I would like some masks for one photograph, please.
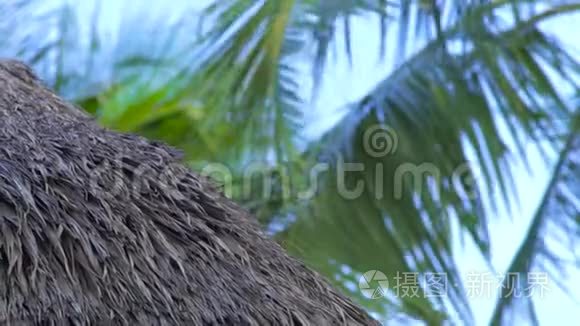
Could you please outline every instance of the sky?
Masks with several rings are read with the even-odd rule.
[[[354,69],[350,69],[347,58],[339,54],[332,62],[324,77],[324,83],[317,101],[306,112],[305,121],[311,121],[306,130],[306,136],[314,137],[333,125],[345,112],[345,105],[359,99],[387,76],[393,65],[394,59],[391,52],[380,64],[377,60],[379,42],[375,22],[358,18],[352,25],[354,38],[352,43]],[[526,153],[531,164],[531,173],[528,173],[521,162],[514,162],[512,166],[515,172],[516,189],[520,204],[509,213],[506,207],[500,207],[497,217],[490,222],[493,266],[499,272],[506,270],[526,233],[527,228],[547,184],[553,162],[545,162],[534,147],[528,144]],[[127,1],[106,0],[101,2],[101,9],[104,25],[113,34],[117,24],[127,16],[127,12],[134,10],[138,12],[180,14],[184,8],[201,9],[209,1],[205,0],[192,1],[184,0],[160,1],[151,1],[147,7],[133,5]],[[541,326],[556,323],[566,324],[573,320],[580,320],[580,302],[570,298],[560,290],[554,287],[543,299],[535,301]],[[455,244],[457,257],[463,276],[472,271],[482,272],[488,270],[484,260],[472,242],[468,241],[464,244],[456,240]],[[563,17],[550,21],[546,28],[556,33],[565,44],[577,48],[577,34],[580,29],[580,13],[573,16]],[[470,298],[477,325],[487,325],[496,301],[493,295]],[[572,292],[580,293],[580,271],[576,270],[564,282]],[[94,7],[94,1],[86,1],[78,9],[89,16]],[[390,35],[391,39],[396,30],[391,28]],[[308,88],[310,83],[305,82],[303,87]]]
[[[345,104],[358,100],[383,79],[392,68],[393,54],[385,59],[383,64],[378,64],[375,56],[379,48],[376,22],[360,19],[352,24],[354,38],[352,42],[354,69],[350,69],[347,58],[339,55],[333,68],[327,70],[324,87],[314,109],[307,121],[315,121],[307,132],[314,135],[331,126],[345,113]],[[536,147],[527,143],[526,154],[530,163],[530,174],[522,161],[514,161],[511,166],[513,170],[518,200],[521,205],[513,205],[511,214],[505,206],[501,205],[497,216],[491,222],[492,263],[498,274],[503,275],[502,271],[506,270],[524,238],[532,217],[543,195],[543,191],[548,183],[553,162],[545,162]],[[551,290],[541,299],[535,299],[540,325],[567,324],[572,320],[580,320],[580,297],[571,298],[550,282]],[[489,272],[487,265],[472,241],[467,241],[464,246],[456,236],[455,248],[457,260],[460,265],[461,273],[464,278],[472,272]],[[564,44],[575,49],[575,54],[580,54],[577,37],[580,13],[552,20],[544,27],[557,35]],[[496,303],[497,292],[489,295],[470,298],[475,319],[478,325],[487,325]],[[580,271],[576,270],[569,275],[568,279],[562,281],[572,293],[580,293]],[[391,30],[390,37],[395,40],[397,30]],[[497,202],[501,202],[500,198],[496,197]]]

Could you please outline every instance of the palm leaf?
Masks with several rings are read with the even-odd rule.
[[[204,104],[214,109],[211,118],[205,122],[209,125],[226,122],[230,124],[232,131],[246,144],[252,145],[242,147],[250,150],[253,156],[259,155],[263,157],[273,149],[276,162],[287,159],[293,150],[292,138],[299,126],[300,114],[299,105],[302,101],[298,93],[298,85],[296,81],[297,68],[292,66],[290,59],[301,47],[300,40],[292,29],[294,0],[276,1],[272,0],[256,2],[239,0],[216,2],[206,10],[205,14],[216,22],[203,37],[203,56],[199,64],[199,75],[204,84],[199,92],[199,97],[204,99]],[[249,154],[239,152],[240,156]]]
[[[199,166],[209,160],[231,163],[238,182],[245,183],[242,165],[255,158],[267,160],[262,176],[271,179],[272,188],[267,197],[252,195],[245,199],[243,189],[235,196],[253,210],[287,248],[334,281],[338,286],[372,311],[392,315],[402,311],[411,317],[438,325],[452,314],[447,307],[452,306],[458,317],[468,324],[472,318],[452,254],[453,222],[472,237],[484,254],[489,254],[489,241],[483,195],[498,187],[506,200],[511,192],[509,155],[523,155],[523,143],[531,139],[546,142],[551,149],[560,145],[548,131],[561,127],[554,122],[569,119],[571,113],[551,77],[555,74],[574,88],[577,82],[568,76],[579,71],[577,61],[537,27],[538,23],[553,16],[578,9],[580,5],[562,2],[501,0],[415,1],[300,0],[216,1],[205,12],[212,24],[204,27],[200,46],[191,41],[191,29],[184,20],[170,25],[153,21],[147,34],[142,15],[125,21],[117,44],[104,44],[97,32],[96,15],[92,19],[88,46],[77,46],[75,32],[79,19],[66,9],[44,13],[27,1],[17,2],[17,14],[9,18],[0,3],[0,43],[8,50],[15,44],[23,45],[18,54],[38,67],[50,83],[91,110],[104,125],[166,141],[185,150],[192,165]],[[300,158],[293,145],[300,130],[302,99],[299,89],[302,74],[298,55],[314,40],[313,75],[315,90],[320,84],[332,44],[339,36],[345,39],[344,52],[351,58],[352,42],[351,21],[356,17],[377,16],[383,57],[387,24],[398,13],[400,61],[396,70],[366,96],[350,106],[350,113],[321,139],[312,143]],[[449,288],[445,296],[425,298],[429,286],[420,283],[418,296],[393,296],[395,289],[383,300],[367,300],[356,287],[360,277],[366,270],[381,270],[394,285],[401,273],[447,273]],[[362,146],[376,126],[389,126],[399,140],[395,150],[377,158]],[[538,234],[545,234],[546,214],[542,209],[541,226],[535,228],[512,266],[515,272],[537,264],[541,256],[527,249],[547,249],[537,244]],[[401,177],[395,173],[402,165],[414,169],[424,163],[436,168],[439,177]],[[315,191],[296,200],[290,188],[302,190],[314,184],[308,172],[318,163],[326,163],[329,169],[317,176]],[[453,178],[458,167],[464,167],[463,178],[476,168],[482,171],[475,189],[469,189],[469,180]],[[337,179],[341,162],[361,162],[366,170],[348,173],[344,180]],[[28,23],[36,16],[49,21],[10,34],[17,18]],[[495,318],[502,321],[512,310],[514,298],[499,302]],[[350,199],[337,190],[347,185],[351,190],[361,180],[366,181],[362,194]],[[377,189],[400,182],[398,194],[392,188],[378,196]],[[292,160],[287,168],[270,163],[270,158]],[[417,40],[428,42],[419,52],[408,47]],[[516,153],[509,152],[505,138],[514,140]],[[571,217],[578,219],[574,206],[563,205]],[[507,125],[507,134],[500,132],[496,119]],[[440,186],[437,192],[434,186],[416,186],[429,180]],[[471,197],[457,191],[457,186],[473,191]],[[505,12],[510,13],[515,24],[505,24]],[[153,49],[148,36],[157,35]],[[382,175],[375,171],[381,165]]]
[[[538,292],[535,297],[541,295],[542,287],[549,287],[548,280],[555,281],[565,292],[572,294],[567,287],[555,280],[562,280],[565,276],[564,272],[571,262],[573,267],[580,265],[580,260],[577,256],[571,260],[562,257],[571,256],[562,251],[562,247],[554,247],[554,240],[546,236],[550,234],[558,234],[568,239],[568,242],[559,237],[558,242],[566,242],[570,244],[569,250],[573,255],[580,232],[580,190],[578,181],[580,177],[578,157],[580,157],[580,116],[577,112],[575,120],[571,122],[568,133],[554,169],[551,180],[537,209],[525,238],[506,272],[501,289],[500,297],[495,308],[491,321],[491,325],[501,325],[506,324],[515,319],[515,315],[519,313],[520,318],[528,317],[530,323],[537,325],[532,293],[534,289]],[[522,315],[517,308],[526,307],[530,313]]]
[[[322,86],[323,75],[330,53],[331,44],[341,37],[344,41],[344,49],[347,58],[352,65],[352,47],[353,39],[357,35],[353,35],[352,26],[354,18],[364,18],[369,19],[378,18],[379,36],[381,43],[381,49],[380,58],[384,54],[386,45],[387,27],[393,16],[396,5],[394,1],[384,0],[373,0],[369,1],[353,0],[303,0],[298,3],[298,9],[303,12],[297,24],[300,29],[304,31],[312,45],[306,48],[313,50],[314,58],[312,65],[312,76],[314,87],[311,94],[316,96],[318,89]]]
[[[341,188],[335,172],[324,173],[317,194],[310,203],[298,205],[292,215],[299,217],[279,237],[292,251],[329,276],[341,275],[354,279],[366,270],[375,269],[383,271],[392,280],[400,272],[445,273],[451,285],[447,297],[465,323],[471,318],[466,297],[452,255],[451,240],[451,220],[457,221],[463,230],[469,233],[485,256],[489,255],[488,223],[481,193],[488,193],[498,187],[506,201],[512,192],[509,164],[510,152],[495,120],[505,120],[508,124],[508,135],[521,144],[525,138],[541,139],[538,126],[570,112],[561,99],[561,95],[549,86],[545,62],[566,71],[577,69],[577,65],[566,52],[544,33],[534,27],[538,21],[566,10],[577,10],[579,6],[566,6],[550,9],[519,23],[507,30],[494,30],[485,23],[493,6],[472,10],[442,35],[424,48],[409,59],[359,102],[353,104],[348,115],[321,140],[312,151],[331,165],[330,171],[338,171],[340,159],[362,164],[367,170],[350,173],[345,182],[352,190],[359,180],[364,180],[366,188],[357,198],[346,198],[336,191]],[[417,170],[425,163],[440,174],[434,182],[440,186],[437,192],[426,186],[421,190],[407,180],[401,196],[388,187],[381,199],[376,196],[376,180],[382,179],[385,185],[401,184],[396,175],[402,166]],[[378,125],[391,127],[398,139],[398,148],[396,152],[381,158],[372,157],[362,147],[367,132]],[[402,302],[403,310],[423,320],[435,322],[440,318],[433,310],[444,305],[444,298],[436,298],[433,306],[418,298],[400,298],[389,303],[395,305]],[[457,191],[457,184],[462,188],[469,185],[455,182],[454,176],[460,166],[467,177],[471,168],[480,168],[481,174],[471,197]],[[445,44],[460,40],[470,45],[459,53],[450,50]],[[354,297],[361,297],[357,289],[345,288]],[[385,173],[378,178],[374,169],[380,165]],[[352,272],[345,276],[341,271],[346,264]],[[361,301],[376,309],[376,302]],[[473,149],[474,155],[467,156],[467,148]]]

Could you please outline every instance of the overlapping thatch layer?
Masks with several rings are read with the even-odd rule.
[[[273,241],[266,237],[252,217],[220,194],[206,181],[179,164],[179,154],[167,146],[132,135],[121,134],[102,129],[73,107],[42,86],[26,66],[12,61],[0,61],[0,323],[56,325],[79,324],[194,325],[366,325],[374,323],[366,313],[330,287],[321,277],[290,257]]]

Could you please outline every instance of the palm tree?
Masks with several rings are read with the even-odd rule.
[[[0,10],[1,32],[3,48],[36,66],[50,85],[97,117],[99,123],[118,130],[136,132],[182,148],[191,167],[204,171],[220,171],[225,192],[251,209],[284,247],[330,279],[347,294],[378,316],[401,315],[435,325],[446,319],[471,323],[473,318],[453,244],[455,238],[467,235],[490,262],[490,221],[499,205],[509,205],[515,194],[511,164],[516,159],[527,161],[525,144],[532,143],[554,159],[551,178],[522,243],[505,275],[520,275],[506,278],[491,321],[499,325],[517,315],[536,320],[532,298],[514,295],[530,286],[530,272],[549,272],[552,279],[560,280],[567,264],[564,251],[544,239],[559,232],[570,239],[571,247],[580,233],[578,199],[579,113],[577,107],[579,65],[575,55],[539,25],[545,21],[580,9],[580,5],[569,1],[499,0],[494,1],[276,0],[249,1],[245,0],[209,1],[201,16],[185,13],[174,20],[144,12],[122,22],[116,40],[105,38],[99,8],[89,10],[92,14],[81,20],[72,7],[64,5],[55,11],[24,0]],[[359,36],[352,27],[362,20],[376,22],[374,33],[380,36],[379,60],[394,52],[394,66],[370,92],[345,107],[345,115],[319,137],[304,140],[305,108],[311,108],[332,66],[329,60],[334,53],[352,59],[353,45]],[[409,281],[419,291],[414,295],[398,295],[392,286],[382,300],[368,300],[356,285],[364,272],[372,270],[382,271],[391,285],[401,282],[401,276],[420,276]],[[443,272],[449,285],[445,296],[427,296],[428,287],[418,281]],[[346,163],[360,163],[363,168],[345,173]],[[317,187],[312,193],[304,193],[315,178]],[[361,181],[364,186],[360,192],[350,197]]]

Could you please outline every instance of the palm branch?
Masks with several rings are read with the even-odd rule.
[[[579,5],[563,1],[451,1],[273,0],[255,1],[231,0],[215,2],[204,11],[200,38],[191,41],[194,24],[186,19],[166,24],[151,19],[150,34],[156,36],[155,48],[149,40],[128,37],[146,28],[143,17],[125,22],[117,44],[107,44],[98,32],[98,10],[88,21],[79,21],[67,5],[49,14],[26,0],[0,12],[16,12],[27,21],[46,19],[50,24],[38,25],[10,34],[15,18],[0,16],[4,48],[19,47],[17,54],[39,68],[48,83],[95,115],[103,125],[164,140],[185,150],[187,160],[200,169],[209,162],[226,163],[235,176],[234,196],[253,210],[278,240],[373,312],[392,316],[399,312],[434,325],[449,317],[469,322],[473,319],[453,254],[452,238],[468,233],[485,257],[490,255],[488,220],[496,212],[483,209],[491,203],[488,194],[497,189],[507,202],[514,192],[510,167],[511,157],[525,158],[524,142],[531,141],[559,150],[563,140],[553,135],[554,130],[574,135],[562,122],[570,122],[574,114],[553,78],[577,91],[578,63],[554,37],[537,27],[548,18],[580,9]],[[353,23],[358,19],[375,19],[380,43],[379,59],[392,47],[396,47],[396,68],[362,98],[348,106],[346,116],[319,139],[300,139],[308,96],[316,95],[333,54],[352,57]],[[445,296],[426,298],[428,287],[420,283],[419,296],[393,296],[395,289],[382,300],[367,300],[356,287],[361,274],[369,270],[382,270],[393,285],[401,273],[417,273],[421,279],[430,273],[446,273],[450,287]],[[557,257],[552,248],[538,244],[553,221],[543,203],[510,271],[525,272],[537,267],[541,257]],[[370,130],[389,130],[398,142],[392,151],[378,157],[365,148]],[[351,188],[364,179],[365,189],[357,198],[345,198],[337,181],[342,162],[362,163],[366,170],[347,174],[343,182]],[[267,192],[244,193],[245,166],[256,159],[264,163],[264,172],[251,182],[273,185]],[[556,205],[553,199],[543,200],[566,212],[558,225],[573,228],[577,223],[577,205]],[[509,296],[498,302],[494,320],[503,321],[517,300]],[[322,163],[329,168],[316,177],[316,191],[299,198],[295,194],[312,185],[311,171]],[[568,163],[558,163],[546,198],[558,197],[554,188]],[[432,175],[397,175],[402,166],[414,170],[422,166]],[[87,24],[87,44],[77,44],[77,24]],[[572,151],[565,145],[559,162],[571,162]],[[386,39],[389,27],[398,30],[395,42]],[[311,83],[313,91],[303,94],[303,82]],[[342,38],[345,49],[331,49]],[[453,225],[460,225],[460,235],[453,231]],[[574,173],[566,184],[574,185]],[[45,33],[48,25],[55,33]]]

